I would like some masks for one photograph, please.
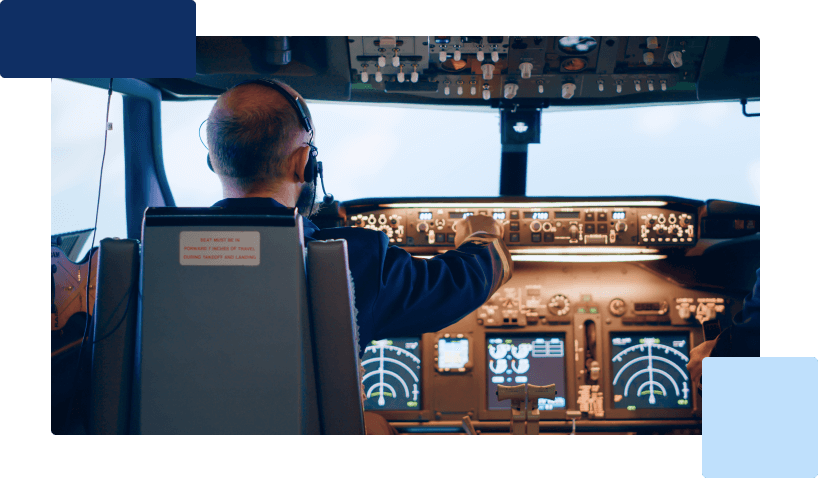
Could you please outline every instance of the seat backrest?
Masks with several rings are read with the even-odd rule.
[[[345,239],[344,240],[314,241],[308,244],[307,264],[314,345],[319,409],[321,418],[321,433],[326,434],[365,434],[361,388],[361,378],[358,356],[358,332],[352,285],[348,264],[347,245]]]
[[[141,266],[141,296],[137,337],[132,433],[153,434],[307,434],[320,432],[307,298],[302,221],[293,209],[277,208],[229,210],[218,208],[147,208],[143,224],[143,250]]]
[[[132,239],[115,239],[107,238],[100,241],[98,256],[93,327],[91,338],[92,361],[89,396],[88,434],[128,434],[133,377],[134,344],[137,318],[139,263],[139,242]]]

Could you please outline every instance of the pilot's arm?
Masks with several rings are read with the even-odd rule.
[[[408,252],[396,247],[387,248],[381,277],[382,287],[374,306],[374,339],[437,331],[460,320],[486,302],[497,289],[511,278],[512,264],[510,255],[502,239],[503,231],[502,225],[488,216],[470,216],[458,222],[455,241],[456,249],[427,260],[412,258]]]
[[[498,272],[502,272],[502,276],[498,277],[499,281],[498,287],[508,282],[514,269],[514,265],[511,261],[511,254],[503,241],[503,224],[487,216],[469,216],[454,224],[457,230],[454,239],[454,246],[458,249],[465,243],[467,247],[473,244],[489,244],[497,254],[497,258],[501,263]],[[494,288],[492,294],[498,289]]]

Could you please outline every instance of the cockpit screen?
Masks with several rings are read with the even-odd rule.
[[[460,218],[465,218],[471,216],[475,215],[474,214],[473,212],[450,212],[449,214],[449,218],[457,219]]]
[[[440,338],[438,341],[438,370],[462,369],[469,363],[469,338]]]
[[[563,334],[538,334],[536,335],[487,336],[488,348],[487,358],[488,362],[487,372],[488,410],[504,410],[510,407],[510,401],[499,402],[497,398],[497,385],[517,385],[527,383],[534,385],[547,385],[552,383],[556,385],[557,395],[554,400],[540,399],[539,410],[549,410],[565,407],[565,346]]]
[[[424,220],[431,220],[433,217],[433,213],[431,212],[419,212],[419,220],[423,221]]]
[[[496,220],[502,220],[506,218],[506,213],[504,212],[493,212],[492,217]]]
[[[613,390],[614,408],[631,410],[646,409],[671,409],[692,407],[690,378],[686,366],[689,360],[689,334],[669,333],[611,333]]]
[[[416,410],[420,408],[421,366],[419,338],[398,338],[373,341],[366,348],[362,363],[364,370],[363,382],[366,399],[364,407],[370,410]]]

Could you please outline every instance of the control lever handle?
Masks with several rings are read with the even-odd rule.
[[[477,435],[477,433],[471,421],[469,416],[464,416],[462,419],[462,427],[467,435]]]

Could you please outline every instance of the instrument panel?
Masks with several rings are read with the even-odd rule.
[[[504,223],[504,239],[514,259],[514,276],[482,306],[457,323],[438,332],[412,338],[388,338],[368,344],[365,366],[366,409],[378,412],[402,432],[457,432],[461,418],[468,415],[480,433],[508,433],[510,402],[497,400],[498,385],[556,385],[555,399],[537,399],[542,432],[629,433],[701,433],[701,400],[686,368],[692,349],[703,341],[701,322],[716,318],[725,326],[741,308],[743,296],[697,289],[671,280],[645,261],[685,255],[704,237],[700,226],[723,216],[713,216],[704,202],[665,197],[644,198],[545,198],[371,199],[345,203],[341,218],[344,225],[382,231],[391,242],[422,258],[453,248],[457,222],[470,215],[486,215]]]
[[[384,232],[392,244],[410,248],[428,246],[441,247],[454,246],[457,221],[472,215],[490,216],[504,224],[506,244],[509,248],[539,246],[626,246],[687,247],[696,245],[698,226],[696,208],[679,204],[671,206],[665,201],[602,201],[592,202],[558,201],[449,203],[445,202],[405,202],[380,205],[374,208],[347,207],[346,226],[361,227]]]
[[[554,400],[539,399],[540,430],[567,431],[573,427],[584,432],[635,432],[660,429],[674,433],[700,433],[702,411],[699,397],[686,369],[691,349],[703,341],[700,320],[711,317],[726,321],[741,309],[742,298],[688,289],[669,283],[638,263],[545,263],[515,262],[514,277],[482,307],[451,327],[416,338],[383,339],[369,345],[363,362],[365,370],[366,409],[383,414],[398,430],[415,431],[453,428],[465,414],[470,416],[478,430],[508,432],[509,403],[496,400],[497,385],[556,385],[557,394]],[[695,308],[707,311],[697,317]]]

